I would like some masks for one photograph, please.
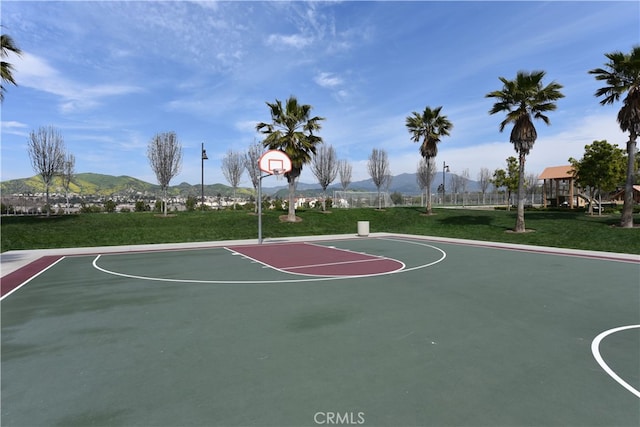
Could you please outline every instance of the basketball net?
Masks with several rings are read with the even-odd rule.
[[[282,169],[273,169],[272,171],[272,175],[274,175],[278,181],[281,181],[284,176],[284,170]]]

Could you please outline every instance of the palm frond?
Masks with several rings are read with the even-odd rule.
[[[537,137],[536,131],[531,119],[539,119],[548,125],[550,119],[543,113],[557,109],[556,101],[565,96],[561,93],[562,85],[554,81],[544,87],[542,82],[546,74],[545,71],[537,70],[532,72],[518,71],[515,79],[509,80],[503,77],[498,78],[503,84],[503,89],[489,93],[484,97],[497,99],[493,106],[488,112],[492,115],[498,113],[506,113],[505,118],[500,124],[499,129],[502,133],[508,124],[514,124],[510,139],[517,151],[527,154],[531,149]]]
[[[442,136],[449,136],[453,125],[448,119],[447,116],[441,115],[442,105],[432,109],[428,105],[422,113],[414,112],[406,118],[405,122],[407,129],[411,134],[411,139],[414,143],[422,141],[420,148],[421,155],[426,159],[435,157],[437,154],[437,145],[440,141]]]
[[[601,105],[607,105],[619,101],[622,95],[640,86],[640,46],[635,46],[629,54],[618,51],[605,54],[605,56],[609,61],[604,64],[604,68],[596,68],[589,71],[589,74],[593,74],[596,80],[606,82],[606,86],[597,89],[594,96],[603,98],[599,101]]]

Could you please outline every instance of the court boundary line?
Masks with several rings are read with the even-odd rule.
[[[567,248],[527,245],[515,243],[508,243],[423,235],[417,235],[398,233],[377,232],[365,237],[352,234],[297,236],[270,239],[263,242],[268,245],[274,245],[280,243],[306,241],[318,241],[357,240],[381,238],[395,238],[405,240],[412,240],[461,245],[553,255],[557,255],[626,263],[640,264],[640,254],[621,253]],[[70,257],[94,255],[182,251],[211,249],[225,246],[248,245],[256,244],[254,239],[235,240],[132,245],[62,248],[21,250],[14,250],[0,254],[3,266],[0,270],[0,275],[4,278],[21,269],[29,266],[43,257],[53,255],[63,257]],[[20,261],[4,260],[19,255]],[[14,289],[21,287],[34,277],[30,277]],[[1,297],[6,298],[13,290]]]
[[[514,251],[566,256],[628,263],[636,263],[640,264],[640,254],[614,253],[615,252],[595,251],[569,248],[542,246],[538,246],[522,244],[485,241],[452,238],[432,236],[413,235],[397,233],[379,233],[380,237],[390,236],[405,239],[427,240],[433,242],[485,248],[489,248]]]
[[[0,297],[0,301],[4,300],[4,299],[18,290],[42,274],[66,258],[66,256],[62,256],[56,260],[42,269],[32,276],[31,276],[21,283]],[[36,262],[42,258],[37,258],[39,259],[33,262]]]
[[[512,243],[485,241],[424,235],[418,235],[398,233],[376,232],[366,237],[352,234],[296,236],[268,239],[263,244],[272,245],[289,242],[310,241],[361,240],[369,238],[392,237],[407,239],[425,240],[438,243],[446,243],[495,248],[507,250],[527,251],[598,259],[605,260],[635,263],[640,263],[640,254],[609,252],[558,247],[540,246]],[[82,256],[102,254],[141,253],[160,251],[162,252],[211,249],[215,247],[253,245],[257,243],[254,239],[235,240],[148,244],[112,246],[80,247],[43,249],[15,250],[0,253],[0,259],[3,265],[0,273],[3,277],[47,255],[66,256]],[[5,261],[5,257],[9,257],[19,255],[24,259],[21,261]]]
[[[591,348],[593,356],[602,369],[613,379],[626,389],[640,399],[640,392],[628,383],[612,370],[604,360],[599,350],[601,341],[608,336],[618,332],[630,329],[640,328],[640,324],[636,325],[630,325],[614,328],[604,331],[594,338],[591,345]]]

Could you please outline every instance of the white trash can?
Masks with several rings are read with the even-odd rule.
[[[369,221],[358,221],[357,224],[357,232],[358,236],[362,236],[364,237],[369,235]]]

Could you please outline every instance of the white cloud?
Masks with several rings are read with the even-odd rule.
[[[218,1],[214,0],[193,0],[192,2],[206,10],[211,10],[216,11],[219,9],[218,6]]]
[[[615,119],[615,115],[603,114],[586,116],[575,122],[569,124],[565,129],[555,133],[548,133],[538,138],[526,161],[526,173],[541,173],[546,167],[563,165],[568,164],[569,157],[580,158],[584,155],[584,146],[590,144],[595,140],[606,140],[612,144],[617,144],[624,149],[627,138],[620,130]],[[496,169],[505,167],[507,157],[517,155],[506,134],[504,142],[496,141],[464,148],[450,149],[443,145],[439,153],[436,164],[440,166],[442,159],[451,165],[451,170],[458,172],[468,168],[473,179],[482,167],[487,167],[492,171]],[[538,133],[543,133],[541,128]]]
[[[327,88],[333,88],[339,86],[343,84],[343,80],[339,77],[332,73],[326,72],[321,72],[313,79],[319,86]]]
[[[237,121],[234,126],[238,131],[254,134],[256,133],[256,126],[258,122],[255,120],[246,120],[242,121]]]
[[[593,95],[599,84],[586,71],[603,63],[609,45],[630,47],[637,24],[637,7],[620,3],[511,2],[507,5],[409,2],[220,2],[201,1],[85,2],[3,2],[3,20],[25,53],[21,58],[11,57],[19,87],[12,89],[3,108],[3,176],[18,164],[28,163],[24,150],[14,155],[11,148],[24,145],[24,134],[34,125],[53,123],[64,131],[66,141],[81,161],[83,153],[101,153],[84,167],[100,172],[134,175],[149,172],[144,147],[149,136],[169,125],[179,133],[198,168],[185,168],[177,180],[200,181],[200,141],[207,143],[206,183],[224,182],[217,158],[229,148],[244,148],[262,136],[255,132],[255,122],[269,120],[266,102],[293,94],[314,106],[314,113],[326,118],[320,136],[354,166],[354,179],[367,179],[366,161],[373,147],[387,149],[393,174],[415,172],[420,146],[412,141],[404,123],[410,112],[441,105],[444,113],[455,124],[450,137],[443,139],[436,162],[440,169],[444,159],[455,173],[468,169],[473,179],[481,167],[504,168],[506,156],[517,155],[508,141],[510,132],[498,133],[501,116],[487,114],[493,103],[483,95],[499,86],[498,75],[512,76],[518,68],[540,67],[549,71],[549,76],[565,85],[565,97],[551,116],[552,126],[536,125],[540,137],[527,160],[527,170],[538,172],[548,165],[566,164],[568,157],[581,157],[585,145],[599,138],[623,146],[627,138],[618,131],[615,116],[620,104],[602,109]],[[431,45],[426,55],[416,55],[438,34],[438,26],[424,25],[445,15],[450,35],[444,44]],[[504,35],[520,34],[523,28],[537,30],[523,33],[516,53],[510,52]],[[620,15],[619,21],[596,19]]]
[[[271,34],[267,37],[266,44],[277,48],[281,48],[292,47],[298,49],[304,48],[309,45],[313,42],[312,38],[296,34],[290,35]]]
[[[138,86],[115,84],[101,84],[92,86],[70,80],[64,77],[54,68],[49,65],[47,61],[24,51],[22,56],[15,58],[13,63],[19,80],[18,85],[60,96],[60,107],[63,112],[68,112],[91,108],[101,103],[101,98],[124,95],[142,91]]]
[[[580,158],[584,155],[584,146],[590,144],[595,140],[605,140],[624,149],[627,138],[620,130],[615,119],[615,115],[608,114],[586,116],[575,122],[569,124],[564,130],[539,137],[526,161],[526,173],[540,173],[547,167],[568,164],[569,157]],[[465,147],[457,147],[444,143],[440,144],[435,166],[440,170],[444,161],[450,168],[451,172],[458,174],[468,168],[471,179],[476,180],[481,168],[487,168],[492,172],[497,169],[506,167],[506,158],[512,156],[517,157],[517,153],[508,141],[507,130],[503,141],[492,141]],[[390,168],[394,176],[403,173],[415,173],[417,164],[420,159],[417,143],[413,149],[401,149],[397,143],[393,147],[383,146],[389,155]],[[354,171],[354,180],[367,179],[366,159],[352,160]],[[540,134],[543,130],[538,127]]]
[[[2,121],[1,124],[3,133],[19,136],[28,136],[28,130],[27,132],[28,125],[24,123],[16,121]]]

